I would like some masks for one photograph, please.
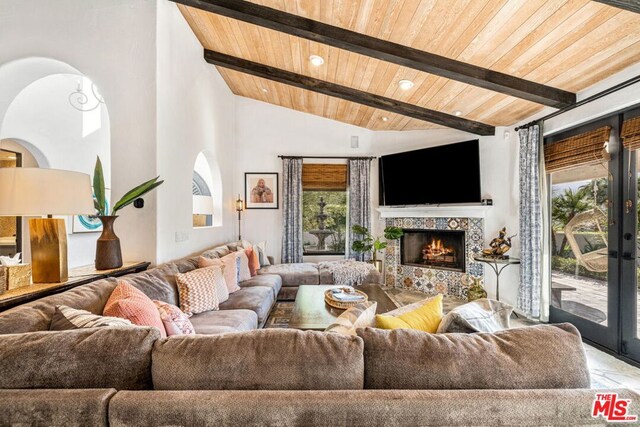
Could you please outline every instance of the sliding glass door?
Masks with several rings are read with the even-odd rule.
[[[550,318],[551,322],[570,322],[577,326],[585,338],[614,352],[617,347],[618,323],[618,306],[619,258],[617,253],[619,224],[616,218],[619,213],[619,175],[617,166],[620,154],[616,148],[619,144],[616,134],[617,121],[612,119],[598,122],[547,139],[545,146],[548,168],[552,171],[550,175],[551,231],[551,297]]]
[[[545,150],[553,154],[544,161],[550,165],[549,185],[551,212],[551,233],[552,245],[550,322],[573,322],[586,340],[630,361],[640,362],[640,319],[638,310],[640,297],[640,207],[640,109],[635,109],[545,139]],[[637,139],[625,138],[625,127],[629,130],[628,119],[638,117]],[[564,152],[564,159],[559,163],[553,153]]]

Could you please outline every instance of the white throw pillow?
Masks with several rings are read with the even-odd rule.
[[[258,252],[260,266],[262,267],[271,265],[271,264],[268,258],[266,250],[266,246],[267,242],[265,241],[261,241],[263,242],[258,243],[253,246]]]
[[[249,259],[244,250],[242,250],[237,253],[240,259],[240,263],[239,276],[238,281],[241,282],[251,279],[251,274],[249,266]]]

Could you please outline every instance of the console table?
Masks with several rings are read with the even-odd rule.
[[[507,266],[511,265],[520,264],[520,259],[511,257],[507,258],[501,258],[486,256],[474,256],[473,258],[475,261],[484,263],[488,265],[492,268],[496,275],[496,300],[500,301],[499,300],[499,278],[500,274]]]
[[[72,288],[98,280],[110,277],[117,277],[146,270],[150,264],[149,262],[125,262],[123,266],[117,269],[105,270],[96,270],[93,265],[74,268],[69,270],[69,279],[64,282],[56,283],[34,284],[10,290],[0,295],[0,311],[50,295],[62,292]]]

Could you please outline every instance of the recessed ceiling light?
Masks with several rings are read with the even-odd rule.
[[[461,116],[462,114],[462,112],[460,111],[456,111],[454,112],[455,116]]]
[[[403,90],[408,90],[414,87],[414,83],[412,81],[408,80],[400,80],[398,83],[400,88]]]
[[[382,119],[382,121],[386,122],[390,119],[388,117],[384,116],[380,119]]]
[[[320,56],[316,55],[312,55],[309,58],[309,62],[310,60],[311,64],[317,67],[322,65],[323,63],[324,65],[324,59]]]

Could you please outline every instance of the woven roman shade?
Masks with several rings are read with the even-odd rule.
[[[545,166],[547,172],[554,172],[580,165],[596,164],[605,161],[605,145],[609,140],[611,130],[611,126],[606,126],[597,129],[567,138],[544,146]]]
[[[627,119],[623,123],[622,127],[621,136],[622,140],[625,147],[630,150],[636,150],[640,149],[640,115],[638,117]]]
[[[347,189],[347,164],[303,164],[302,173],[302,184],[303,190],[308,190],[331,191],[339,190],[343,191]]]

